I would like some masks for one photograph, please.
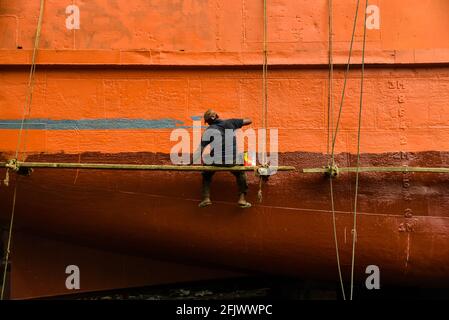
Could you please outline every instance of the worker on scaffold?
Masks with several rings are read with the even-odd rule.
[[[201,143],[198,149],[193,156],[193,162],[197,163],[200,157],[206,165],[227,166],[243,165],[243,155],[237,153],[237,147],[235,131],[252,123],[251,119],[232,119],[224,120],[220,119],[218,114],[213,110],[209,109],[204,114],[204,120],[208,125],[202,136]],[[242,208],[247,208],[252,207],[250,203],[246,201],[246,195],[248,187],[245,171],[230,171],[235,176],[239,193],[238,205]],[[212,204],[210,197],[210,185],[215,171],[202,171],[202,200],[199,204],[199,207],[205,207]],[[204,149],[211,144],[211,150],[209,154],[203,156]]]

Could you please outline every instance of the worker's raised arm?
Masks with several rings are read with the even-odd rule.
[[[252,122],[252,120],[248,118],[244,118],[246,119],[243,119],[243,126],[250,125]]]

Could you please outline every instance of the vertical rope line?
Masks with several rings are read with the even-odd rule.
[[[31,107],[35,80],[36,60],[40,39],[42,24],[45,0],[41,0],[40,3],[39,16],[36,30],[34,46],[29,77],[28,80],[28,89],[23,109],[23,113],[15,154],[15,159],[17,160],[21,143],[22,134],[24,127],[25,120],[27,116],[27,110],[29,115]],[[0,296],[0,300],[3,300],[6,283],[6,277],[9,260],[13,229],[17,194],[17,187],[19,182],[18,178],[15,183],[12,208],[9,228],[6,254],[4,263],[5,265],[3,275],[3,281]],[[25,153],[25,138],[24,140],[23,153]]]
[[[15,154],[15,159],[19,158],[18,157],[20,146],[21,146],[22,134],[24,128],[24,124],[27,117],[30,114],[35,80],[36,60],[39,45],[42,26],[44,7],[45,0],[41,0],[40,5],[40,9],[37,27],[35,36],[35,40],[33,52],[32,56],[31,67],[28,82],[28,89],[23,109],[23,114],[21,124],[19,131],[18,141]],[[25,140],[24,142],[23,153],[25,150]]]
[[[360,157],[361,126],[362,120],[363,102],[364,86],[365,64],[366,35],[366,24],[367,14],[368,0],[365,0],[365,17],[364,22],[363,45],[362,51],[361,74],[360,94],[359,107],[358,126],[357,143],[357,166],[356,171],[355,194],[354,204],[353,227],[352,251],[351,272],[351,279],[350,300],[354,299],[353,298],[353,292],[355,257],[355,248],[357,236],[356,225],[357,227],[357,215],[358,195],[359,179]]]
[[[344,76],[344,80],[338,116],[336,125],[335,130],[332,134],[332,141],[331,158],[330,165],[334,166],[335,160],[335,145],[344,102],[345,93],[348,75],[349,73],[351,60],[356,28],[358,17],[358,12],[360,1],[361,0],[357,0],[356,10],[355,13],[352,33],[346,70]],[[343,281],[339,254],[337,233],[336,222],[335,205],[333,191],[333,179],[331,174],[330,177],[330,195],[333,225],[334,240],[335,244],[337,263],[338,271],[339,275],[340,285],[342,292],[343,299],[346,300],[346,298]],[[332,40],[331,28],[332,24],[332,5],[333,4],[329,3],[329,40]],[[328,107],[330,113],[331,109],[331,102],[333,101],[329,96],[329,105]],[[332,112],[332,128],[334,127],[333,122],[333,109]],[[330,56],[329,61],[333,62]],[[332,74],[329,74],[330,79]],[[332,91],[329,91],[331,96]],[[328,119],[328,124],[330,121]],[[331,73],[331,68],[330,69],[330,73]],[[330,137],[330,134],[327,135]]]
[[[13,198],[12,208],[10,221],[6,252],[5,259],[4,264],[5,262],[3,273],[2,287],[1,288],[0,300],[4,300],[4,293],[6,285],[6,278],[8,266],[10,251],[12,236],[13,225],[14,221],[15,207],[16,201],[17,187],[18,181],[16,181],[14,189]]]
[[[344,103],[345,92],[347,83],[347,78],[349,73],[352,54],[354,40],[355,36],[356,26],[358,18],[358,10],[360,2],[360,0],[357,0],[357,4],[356,8],[354,21],[353,26],[352,35],[350,45],[349,54],[348,58],[346,72],[345,70],[344,80],[340,105],[339,111],[336,124],[335,131],[333,135],[332,150],[331,162],[332,166],[334,164],[335,152],[335,145],[338,131],[341,117],[342,110]]]
[[[331,208],[332,212],[333,230],[334,240],[336,252],[337,265],[338,271],[339,276],[340,286],[342,293],[343,299],[346,300],[345,292],[342,274],[341,270],[341,266],[339,254],[339,250],[337,234],[336,223],[335,207],[334,202],[332,176],[330,176],[330,188]]]
[[[262,123],[262,127],[264,130],[264,135],[263,135],[265,139],[264,144],[264,149],[262,153],[262,165],[267,165],[267,132],[268,104],[268,100],[267,69],[268,58],[267,47],[267,0],[263,0],[263,62],[262,85],[262,108],[261,113]],[[262,202],[262,175],[259,178],[259,185],[258,196],[259,202]]]
[[[330,160],[330,155],[331,133],[333,136],[333,95],[332,97],[333,89],[333,21],[333,5],[332,0],[328,0],[328,14],[329,46],[329,67],[328,90],[328,113],[327,124],[328,130],[327,134],[328,136],[327,145],[328,165]],[[340,261],[338,240],[337,235],[335,208],[333,190],[332,176],[330,176],[330,190],[331,208],[332,214],[333,232],[336,255],[338,273],[341,291],[344,301],[346,299]],[[331,131],[331,126],[332,128],[332,134]]]
[[[265,131],[267,129],[268,105],[268,93],[267,76],[268,70],[267,66],[268,62],[268,58],[267,29],[267,0],[263,0],[263,17],[264,21],[263,26],[263,90],[262,113],[262,126]],[[264,151],[262,157],[262,164],[264,165],[266,164],[267,142],[267,136],[265,133],[265,144]]]
[[[328,20],[328,24],[329,40],[328,38],[329,48],[328,57],[329,63],[328,86],[328,104],[327,133],[328,138],[327,141],[327,153],[330,157],[330,145],[333,138],[334,117],[333,116],[334,111],[333,110],[333,68],[334,70],[333,63],[333,4],[332,0],[328,0],[328,14],[329,12]],[[332,139],[331,136],[331,126],[332,128]]]

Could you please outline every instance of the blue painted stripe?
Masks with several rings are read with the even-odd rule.
[[[113,129],[162,129],[185,128],[190,128],[193,126],[185,126],[183,121],[172,119],[159,119],[155,120],[133,119],[127,119],[118,118],[114,119],[91,119],[69,120],[32,119],[25,121],[24,128],[38,130],[90,130]],[[0,129],[20,129],[21,124],[21,120],[0,120]]]

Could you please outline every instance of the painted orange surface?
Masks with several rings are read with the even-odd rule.
[[[50,119],[55,120],[78,119],[160,119],[171,118],[179,120],[189,127],[193,125],[192,116],[201,116],[206,108],[215,108],[223,118],[232,117],[250,117],[254,120],[253,130],[261,127],[262,85],[259,72],[254,70],[244,71],[181,70],[161,71],[91,71],[82,69],[76,72],[45,70],[39,72],[34,94],[30,119]],[[402,151],[449,151],[449,113],[446,108],[449,98],[449,68],[431,68],[399,69],[393,73],[387,68],[367,69],[362,122],[362,152],[371,153]],[[279,129],[279,152],[305,151],[312,152],[326,152],[327,138],[327,70],[272,70],[270,74],[269,86],[268,127]],[[93,151],[108,153],[127,152],[158,152],[169,153],[175,142],[169,140],[172,129],[157,129],[51,130],[43,128],[39,130],[28,130],[26,148],[27,152],[68,153],[78,153]],[[355,152],[360,83],[357,71],[353,71],[348,83],[342,115],[342,120],[336,146],[336,152]],[[5,71],[0,79],[3,120],[21,119],[23,107],[26,89],[24,72]],[[18,130],[4,129],[0,131],[2,151],[9,153],[16,149]],[[334,96],[335,100],[334,119],[337,118],[342,82],[342,72],[338,71],[336,75]]]
[[[107,0],[79,1],[47,0],[44,18],[40,62],[48,64],[119,64],[214,65],[227,64],[236,65],[261,63],[263,2],[256,0],[209,0],[205,1],[187,0],[149,0],[117,1],[112,4]],[[449,22],[446,15],[449,4],[444,0],[373,0],[369,3],[380,8],[380,29],[368,31],[368,62],[384,63],[449,62]],[[326,0],[273,0],[268,3],[268,34],[271,64],[312,64],[327,63],[328,5]],[[0,20],[9,32],[1,35],[0,45],[5,51],[0,54],[0,62],[8,64],[21,64],[29,62],[30,54],[24,51],[31,50],[40,3],[21,0],[12,2],[3,2]],[[334,1],[334,25],[336,62],[342,63],[346,62],[356,0]],[[80,12],[80,30],[66,30],[66,6],[72,3],[78,5]],[[363,11],[360,7],[355,52],[360,57]],[[16,50],[16,46],[22,46],[24,50]]]
[[[45,68],[38,71],[30,119],[76,120],[81,119],[150,119],[173,118],[191,126],[191,117],[201,115],[206,108],[213,107],[224,117],[251,116],[255,129],[260,125],[262,100],[261,71],[242,67],[246,65],[260,65],[262,42],[262,1],[250,0],[222,1],[119,1],[112,4],[104,0],[72,2],[80,9],[80,30],[66,30],[65,1],[46,1],[38,63],[80,65],[79,70]],[[447,110],[449,73],[443,65],[437,68],[368,69],[364,100],[363,137],[362,152],[375,152],[448,150],[448,114]],[[449,21],[445,16],[449,3],[444,0],[421,1],[377,0],[369,3],[379,9],[379,29],[368,30],[367,64],[394,64],[424,62],[449,62]],[[323,69],[297,69],[286,67],[270,71],[268,86],[269,104],[268,125],[279,129],[281,152],[304,151],[324,153],[327,149],[327,72]],[[327,1],[298,1],[276,0],[268,4],[268,30],[269,64],[290,65],[323,65],[327,64],[328,48]],[[78,130],[29,130],[26,150],[30,152],[69,153],[96,151],[108,153],[141,151],[170,152],[169,130]],[[38,11],[38,2],[19,1],[2,3],[0,18],[12,32],[1,33],[0,62],[5,66],[29,62]],[[0,120],[21,120],[26,91],[27,69],[5,69],[0,76],[0,102],[2,106]],[[354,69],[349,82],[341,127],[336,147],[338,152],[354,152],[357,121],[359,72]],[[337,1],[333,6],[335,63],[346,63],[356,1]],[[190,65],[240,65],[242,70],[184,70],[86,69],[91,64]],[[15,150],[17,130],[0,129],[1,151],[9,153]],[[360,5],[353,62],[359,64],[363,25],[363,9]],[[335,104],[337,109],[341,93],[342,70],[336,72],[334,88]]]
[[[36,128],[26,130],[23,156],[31,161],[166,163],[173,143],[169,138],[174,127],[192,126],[192,117],[200,117],[207,108],[215,108],[223,118],[250,117],[256,130],[262,124],[262,0],[136,0],[120,1],[96,0],[46,1],[32,106],[28,119]],[[66,241],[55,247],[58,252],[80,244],[147,257],[185,261],[204,266],[329,279],[337,277],[327,179],[317,175],[301,175],[299,171],[273,176],[264,188],[264,204],[256,204],[257,179],[251,176],[249,200],[255,205],[243,214],[233,203],[235,196],[229,177],[218,175],[213,191],[214,207],[199,212],[197,207],[200,185],[200,174],[137,172],[116,172],[39,169],[18,183],[17,229],[28,237],[36,233]],[[449,167],[449,0],[371,0],[380,11],[380,29],[368,30],[361,147],[363,164],[374,166],[403,165]],[[268,126],[279,130],[280,163],[301,168],[326,166],[328,145],[328,2],[324,0],[268,0]],[[356,278],[362,284],[366,264],[380,264],[385,282],[421,285],[446,285],[449,281],[448,200],[447,175],[397,174],[371,174],[360,177]],[[18,124],[22,118],[39,1],[0,1],[0,160],[11,159],[17,147]],[[338,166],[355,166],[363,21],[363,11],[360,7],[352,63],[336,147]],[[29,240],[17,241],[17,265],[12,284],[15,298],[64,293],[59,276],[51,277],[67,260],[63,259],[28,270],[24,254],[33,250]],[[337,118],[356,0],[334,1],[334,111],[330,118]],[[348,175],[335,182],[338,235],[346,280],[349,274],[354,193],[354,176]],[[85,290],[156,283],[152,277],[119,280],[95,279],[92,271]],[[0,188],[0,222],[8,223],[15,175],[8,188]],[[80,30],[66,30],[66,6],[73,3],[80,8]],[[26,285],[25,280],[36,277],[46,280],[52,287]],[[96,260],[78,248],[73,249],[88,267]],[[132,127],[116,128],[121,120]],[[197,270],[189,271],[192,279],[197,277]],[[110,257],[111,262],[121,260],[120,256]],[[174,281],[183,280],[161,273]]]

